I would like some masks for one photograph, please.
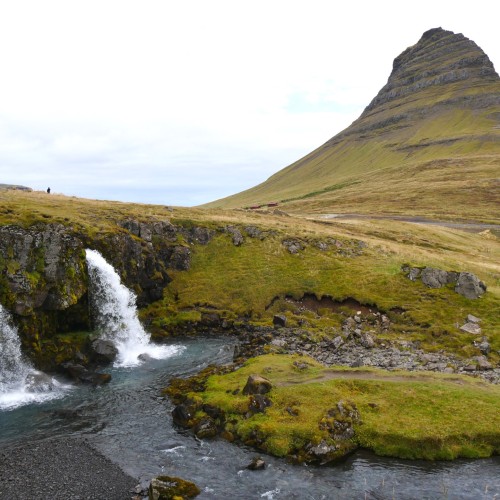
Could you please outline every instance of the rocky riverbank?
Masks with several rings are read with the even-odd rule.
[[[389,370],[426,371],[463,374],[479,377],[494,384],[500,383],[500,367],[488,360],[491,347],[486,337],[479,337],[472,342],[481,354],[468,358],[460,358],[442,351],[434,352],[426,352],[420,348],[418,342],[399,340],[385,340],[378,337],[374,330],[383,331],[389,327],[389,321],[386,316],[379,313],[358,314],[345,318],[340,332],[329,339],[317,340],[305,329],[291,328],[276,326],[275,328],[265,327],[250,328],[240,333],[240,344],[235,351],[235,359],[240,358],[246,359],[261,354],[272,352],[287,354],[299,353],[308,355],[327,366],[337,365],[353,367],[370,366]]]

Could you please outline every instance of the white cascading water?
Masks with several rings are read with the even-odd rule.
[[[60,397],[64,394],[68,386],[63,385],[44,373],[36,370],[24,357],[21,350],[21,344],[17,330],[13,324],[9,313],[0,304],[0,410],[10,409],[33,402],[40,402]]]
[[[100,253],[94,250],[86,249],[86,255],[89,275],[90,301],[96,328],[99,333],[100,338],[111,341],[117,347],[118,353],[114,366],[128,367],[137,365],[141,363],[140,355],[144,360],[144,355],[157,359],[163,359],[171,356],[182,350],[183,346],[162,346],[151,343],[149,334],[143,328],[137,316],[136,303],[136,296],[122,284],[119,276],[111,265],[104,259]]]

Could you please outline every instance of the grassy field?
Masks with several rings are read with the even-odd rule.
[[[497,360],[500,341],[500,242],[492,232],[470,233],[454,229],[383,220],[318,221],[237,210],[204,210],[89,200],[35,193],[1,191],[0,223],[28,226],[35,223],[59,223],[97,238],[103,233],[123,230],[116,222],[130,218],[143,221],[168,220],[175,224],[201,225],[213,228],[216,235],[208,245],[191,245],[191,268],[187,271],[168,270],[172,280],[164,292],[164,297],[140,312],[156,335],[168,334],[179,325],[199,320],[204,312],[218,312],[221,317],[234,322],[249,321],[254,324],[271,325],[274,313],[286,312],[291,326],[306,323],[308,329],[316,335],[333,336],[346,316],[337,312],[325,311],[297,313],[284,299],[288,296],[300,299],[305,293],[340,301],[351,298],[387,313],[392,321],[392,329],[387,335],[393,339],[417,340],[428,350],[446,349],[464,357],[479,353],[471,344],[476,338],[459,330],[468,313],[482,318],[481,326],[492,347],[492,361]],[[455,293],[452,288],[430,289],[419,282],[410,282],[401,271],[401,266],[406,263],[474,273],[488,285],[488,292],[479,300],[469,300]],[[229,225],[240,228],[245,237],[242,246],[234,246],[229,235],[221,230]],[[291,238],[299,239],[306,248],[294,255],[288,252],[282,242]],[[262,239],[249,237],[244,230],[249,226],[260,228],[266,236]],[[331,241],[328,250],[320,250],[317,243]],[[405,310],[403,315],[394,310]]]
[[[299,456],[308,443],[333,443],[326,424],[329,412],[341,400],[345,406],[355,404],[361,420],[354,424],[355,435],[352,441],[356,446],[372,450],[377,454],[410,459],[453,459],[458,457],[477,458],[500,453],[500,388],[465,377],[427,373],[387,372],[375,369],[325,368],[306,356],[267,355],[250,360],[241,368],[228,374],[210,376],[203,392],[192,392],[188,397],[219,408],[225,412],[226,431],[244,442],[251,441],[253,436],[259,435],[259,447],[276,456]],[[250,374],[259,374],[272,382],[273,387],[267,395],[273,404],[263,412],[248,416],[249,398],[241,392]]]

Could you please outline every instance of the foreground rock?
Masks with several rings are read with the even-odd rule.
[[[200,489],[193,483],[176,477],[166,476],[158,476],[151,481],[149,492],[149,500],[161,500],[184,499],[191,499],[196,497],[200,493]]]
[[[73,378],[77,382],[86,384],[90,384],[94,386],[100,386],[110,382],[111,380],[111,375],[104,373],[99,373],[88,369],[82,365],[70,362],[68,362],[61,365],[61,368],[65,369],[66,374]]]
[[[266,378],[255,374],[248,377],[247,383],[243,389],[243,394],[250,395],[250,394],[254,395],[258,394],[260,395],[268,393],[272,388],[272,383]]]

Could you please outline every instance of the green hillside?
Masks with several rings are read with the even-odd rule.
[[[352,125],[303,158],[275,174],[262,184],[243,192],[206,205],[212,207],[243,207],[277,201],[288,211],[312,213],[401,213],[445,218],[460,217],[469,219],[497,221],[499,217],[493,213],[492,206],[499,203],[500,143],[500,80],[487,56],[476,44],[463,36],[438,28],[425,33],[416,45],[407,49],[396,59],[388,82]]]

